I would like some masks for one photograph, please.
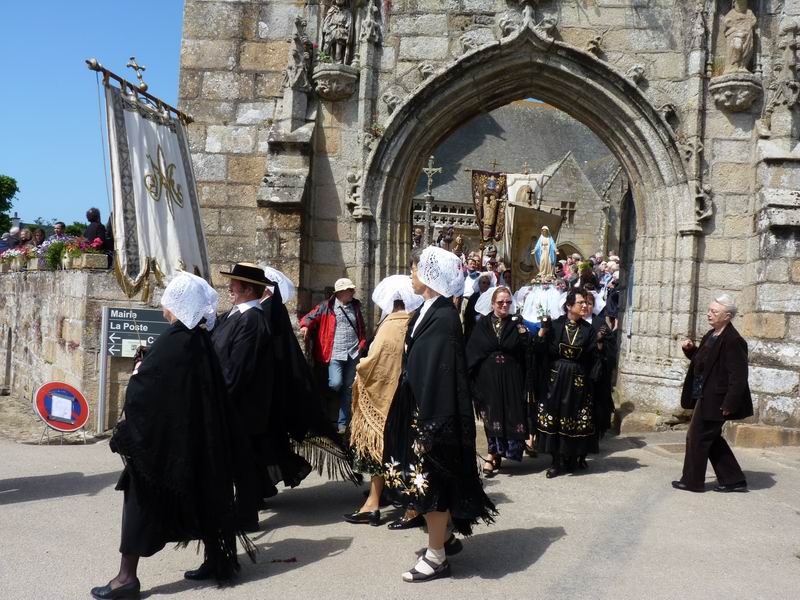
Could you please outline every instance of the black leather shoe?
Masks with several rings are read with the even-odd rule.
[[[380,510],[376,510],[376,511],[354,512],[350,514],[345,514],[344,517],[345,521],[355,524],[369,524],[372,526],[379,526],[381,517]]]
[[[551,467],[546,470],[545,474],[546,478],[550,479],[558,476],[563,472],[557,467]]]
[[[705,491],[703,488],[697,488],[691,487],[680,481],[672,481],[672,487],[678,490],[684,491],[688,491],[697,493],[701,493]]]
[[[188,580],[199,581],[208,580],[214,578],[213,568],[206,562],[203,562],[199,568],[187,571],[184,574],[184,578]]]
[[[388,527],[391,530],[401,530],[413,528],[420,527],[424,526],[425,522],[423,515],[420,514],[410,519],[401,518],[389,524]]]
[[[117,588],[113,589],[108,585],[92,588],[90,592],[93,598],[104,600],[105,599],[138,599],[140,596],[140,582],[137,577],[135,580]]]
[[[742,481],[737,483],[729,484],[723,484],[717,485],[714,489],[715,492],[727,493],[734,492],[747,492],[748,490],[746,481]]]

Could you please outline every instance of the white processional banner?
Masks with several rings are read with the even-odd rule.
[[[183,125],[179,119],[142,103],[113,86],[106,86],[108,128],[113,186],[113,231],[115,243],[116,271],[121,284],[129,297],[136,294],[152,273],[158,279],[172,276],[177,270],[186,270],[209,280],[209,263],[189,149]]]

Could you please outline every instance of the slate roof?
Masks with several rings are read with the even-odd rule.
[[[465,124],[442,143],[434,152],[436,166],[442,167],[443,173],[434,177],[433,194],[437,201],[470,203],[470,174],[463,169],[477,169],[490,170],[491,161],[496,158],[498,172],[521,173],[526,160],[531,173],[541,173],[558,164],[568,151],[572,151],[575,159],[597,192],[602,195],[604,184],[620,165],[603,142],[584,125],[559,110],[540,102],[518,101],[477,117]],[[415,197],[421,197],[426,192],[427,178],[422,174],[415,191]]]

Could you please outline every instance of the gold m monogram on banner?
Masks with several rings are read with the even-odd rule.
[[[167,205],[171,215],[174,219],[174,203],[183,208],[183,199],[181,186],[175,182],[174,175],[176,167],[174,163],[167,165],[161,146],[159,145],[157,149],[157,165],[149,154],[147,155],[152,171],[145,173],[144,180],[145,186],[150,196],[156,202],[160,201],[163,190],[165,196]]]

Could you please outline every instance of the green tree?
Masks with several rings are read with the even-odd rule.
[[[65,232],[67,235],[78,236],[82,236],[84,231],[87,225],[79,221],[75,221],[71,224],[65,226]]]
[[[9,213],[12,206],[12,201],[19,192],[16,180],[11,177],[4,175],[0,175],[0,231],[4,232],[9,230],[11,226],[11,217]]]

